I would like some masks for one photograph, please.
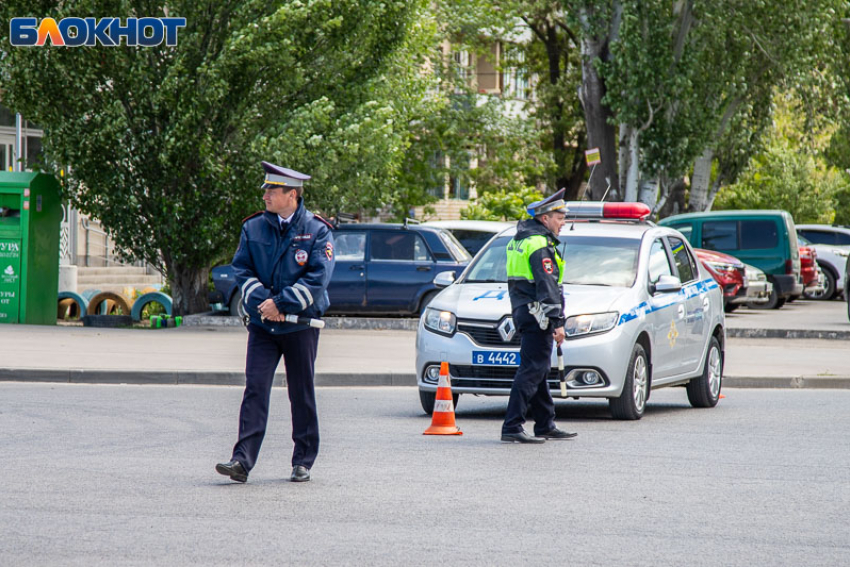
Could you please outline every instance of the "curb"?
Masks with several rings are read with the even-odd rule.
[[[241,386],[245,384],[244,372],[164,371],[139,371],[88,369],[7,369],[0,369],[0,382],[37,382],[105,384],[164,385],[222,385]],[[820,389],[850,389],[850,376],[821,376],[811,377],[795,376],[787,377],[724,376],[722,385],[726,388]],[[315,385],[321,387],[376,387],[399,386],[415,387],[417,383],[415,373],[394,372],[372,373],[342,373],[326,372],[315,374]],[[277,373],[274,382],[274,386],[285,386],[285,374]]]
[[[419,318],[342,317],[324,317],[325,329],[350,330],[391,330],[416,331],[419,323]],[[742,328],[726,328],[726,338],[760,338],[850,340],[850,330],[844,331],[788,329]],[[219,313],[208,312],[203,314],[191,315],[184,317],[182,326],[191,327],[241,327],[242,323],[239,318]]]
[[[850,331],[808,330],[784,329],[741,328],[727,328],[726,333],[727,338],[766,338],[789,339],[816,339],[839,340],[850,340]]]

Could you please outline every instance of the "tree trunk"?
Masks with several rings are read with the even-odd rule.
[[[688,212],[702,212],[706,210],[709,202],[708,195],[711,173],[711,168],[714,155],[714,151],[710,148],[705,148],[702,154],[696,158],[693,168],[688,205]]]
[[[182,316],[190,314],[201,313],[209,310],[208,294],[209,290],[209,280],[210,268],[201,268],[201,269],[183,266],[178,263],[174,263],[168,267],[169,281],[172,290],[173,314]]]
[[[684,179],[679,178],[668,189],[658,207],[658,219],[662,219],[674,215],[682,213],[686,211],[685,204],[685,191],[686,187]]]
[[[621,137],[620,141],[621,155],[626,158],[626,162],[620,161],[620,170],[624,173],[625,181],[623,188],[624,201],[629,202],[634,202],[638,200],[638,195],[640,175],[639,150],[639,140],[640,130],[631,126],[621,125]],[[645,190],[641,185],[641,193]],[[654,205],[655,196],[652,199]]]
[[[597,61],[608,58],[608,36],[598,39],[590,35],[590,22],[593,16],[589,8],[585,7],[581,10],[584,23],[584,33],[581,41],[582,63],[582,84],[580,88],[580,97],[584,110],[588,138],[587,145],[588,149],[599,148],[601,161],[590,180],[590,200],[601,200],[610,186],[606,200],[618,200],[620,193],[617,160],[616,137],[610,108],[602,102],[606,92],[604,81],[597,70]],[[612,35],[618,31],[618,23],[612,23]]]

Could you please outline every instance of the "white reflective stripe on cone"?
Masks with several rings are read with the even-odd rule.
[[[440,375],[439,378],[438,384],[438,388],[441,387],[449,388],[451,387],[450,380],[448,376]]]
[[[453,404],[452,400],[435,400],[434,413],[442,412],[453,413],[454,411]]]

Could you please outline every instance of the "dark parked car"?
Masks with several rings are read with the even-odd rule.
[[[458,277],[472,257],[446,229],[409,224],[343,224],[333,230],[336,263],[328,291],[331,305],[328,314],[370,314],[417,315],[439,291],[433,282],[438,273],[452,270]],[[240,315],[241,297],[230,265],[213,268],[212,273],[215,289],[209,300],[227,307],[232,315]]]

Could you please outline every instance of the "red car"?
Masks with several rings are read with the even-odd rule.
[[[736,309],[739,305],[747,302],[747,284],[745,274],[745,265],[735,257],[717,251],[695,248],[695,253],[703,265],[723,289],[725,311],[730,312]]]
[[[807,288],[817,283],[818,278],[816,258],[817,260],[817,253],[814,248],[807,246],[800,246],[801,274],[803,285]]]

